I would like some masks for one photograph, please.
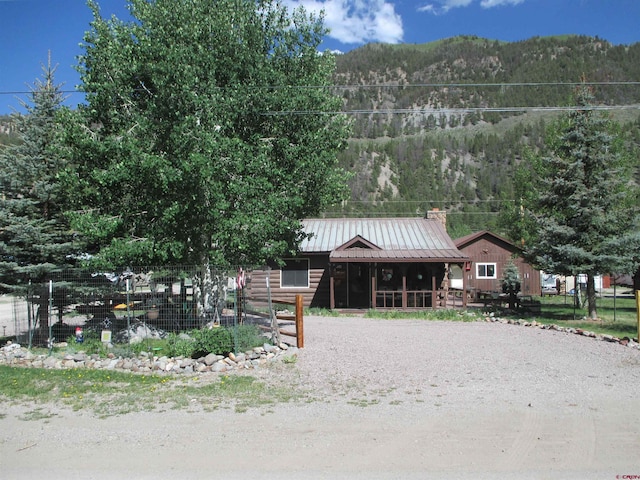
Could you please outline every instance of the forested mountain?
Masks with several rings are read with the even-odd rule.
[[[0,115],[0,149],[3,145],[16,144],[18,141],[18,137],[16,124],[13,120],[10,115]]]
[[[545,37],[509,43],[464,36],[423,44],[369,44],[336,57],[337,67],[335,77],[336,93],[343,98],[345,111],[353,121],[352,139],[341,157],[342,166],[353,173],[350,183],[351,200],[326,212],[326,216],[359,215],[420,215],[434,207],[447,210],[450,228],[455,236],[486,228],[498,231],[497,214],[505,202],[517,202],[513,190],[514,167],[525,158],[527,149],[534,151],[542,146],[545,129],[551,120],[570,104],[573,90],[581,80],[592,84],[597,102],[611,108],[610,114],[623,125],[623,134],[638,146],[640,139],[640,44],[614,46],[602,39],[582,36]],[[16,141],[10,117],[0,117],[0,145]]]
[[[609,113],[625,126],[626,131],[638,144],[640,90],[640,68],[640,45],[614,46],[601,39],[581,36],[534,38],[522,42],[505,43],[473,37],[458,37],[421,45],[396,45],[370,44],[338,57],[335,82],[353,121],[353,134],[348,148],[342,157],[343,166],[354,173],[351,183],[352,200],[326,215],[416,215],[435,207],[448,210],[450,227],[456,235],[480,229],[496,229],[497,214],[504,202],[515,202],[512,179],[515,165],[522,160],[526,149],[535,150],[542,146],[545,129],[551,119],[570,104],[573,90],[580,81],[592,83],[598,103],[613,108]]]

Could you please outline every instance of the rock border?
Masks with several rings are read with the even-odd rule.
[[[210,372],[219,373],[242,369],[257,369],[273,361],[294,362],[298,354],[298,348],[282,343],[276,346],[267,343],[243,353],[231,353],[227,356],[211,354],[197,359],[178,357],[155,356],[143,351],[137,357],[121,357],[111,353],[105,358],[95,354],[89,355],[85,352],[69,353],[62,355],[35,354],[18,343],[9,342],[4,346],[0,348],[0,365],[52,369],[101,369],[146,374],[198,374]]]
[[[257,369],[273,361],[294,362],[299,354],[298,348],[282,343],[276,346],[267,343],[246,352],[224,356],[212,354],[196,359],[181,357],[152,356],[147,352],[142,352],[136,357],[117,357],[111,353],[105,358],[95,354],[91,355],[81,352],[59,356],[34,353],[17,343],[9,342],[0,349],[0,365],[53,369],[65,369],[80,368],[114,370],[146,374],[198,374],[210,372],[220,373],[243,369]],[[508,324],[579,335],[640,350],[640,344],[637,339],[627,337],[619,338],[606,334],[600,334],[584,329],[542,323],[532,320],[503,318],[492,314],[487,314],[475,321]]]
[[[485,314],[483,321],[497,323],[509,324],[555,331],[579,335],[601,341],[615,343],[640,350],[640,344],[637,339],[626,337],[620,338],[606,334],[599,334],[588,330],[577,328],[560,326],[553,324],[546,324],[535,321],[529,321],[522,319],[512,319],[497,317],[492,314]]]

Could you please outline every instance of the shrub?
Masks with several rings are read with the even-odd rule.
[[[167,356],[174,357],[182,356],[188,358],[193,357],[195,353],[196,343],[194,338],[190,336],[180,335],[173,333],[168,335],[166,344]]]
[[[191,335],[192,335],[194,342],[194,351],[193,355],[197,357],[206,355],[212,353],[219,355],[226,355],[232,351],[234,343],[231,332],[225,328],[212,328],[212,329],[193,330]]]
[[[172,356],[190,356],[196,358],[211,353],[219,355],[226,355],[236,349],[239,351],[246,351],[264,344],[266,338],[261,333],[258,327],[254,325],[239,325],[234,328],[228,328],[222,327],[210,329],[194,330],[190,333],[190,338],[181,337],[177,335],[169,336],[168,343]]]
[[[254,325],[239,325],[237,328],[237,347],[239,351],[246,351],[262,345],[265,343],[265,338],[262,334],[258,326]]]

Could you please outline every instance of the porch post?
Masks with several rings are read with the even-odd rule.
[[[432,300],[431,305],[434,310],[436,307],[437,296],[436,285],[436,277],[434,272],[432,275]]]
[[[376,297],[376,282],[377,266],[376,264],[372,264],[370,269],[371,275],[371,304],[373,309],[377,308]]]
[[[466,308],[467,304],[467,299],[466,278],[466,274],[464,268],[464,264],[465,263],[461,264],[461,269],[463,273],[462,276],[462,292],[463,304],[463,308]]]
[[[334,277],[334,269],[332,264],[330,262],[329,266],[330,274],[330,308],[331,310],[335,309],[335,294],[334,290],[335,286]]]
[[[402,308],[406,310],[408,304],[407,299],[407,270],[405,266],[403,266],[402,271]]]

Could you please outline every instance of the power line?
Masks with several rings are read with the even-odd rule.
[[[506,87],[556,86],[569,86],[573,87],[578,86],[636,86],[640,85],[640,81],[608,81],[606,82],[500,82],[494,83],[490,82],[484,83],[423,83],[401,84],[338,84],[330,87],[343,89],[348,88],[434,88],[487,87],[497,87],[501,88]]]
[[[272,111],[262,112],[261,115],[273,116],[294,115],[336,115],[345,114],[360,115],[365,114],[369,115],[376,114],[388,115],[395,114],[418,114],[423,115],[456,114],[460,115],[464,114],[494,112],[507,113],[514,113],[525,112],[529,113],[546,112],[591,111],[636,110],[640,110],[640,105],[593,105],[589,106],[575,105],[573,106],[531,107],[532,106],[510,107],[472,107],[450,108],[425,108],[395,109],[366,109],[334,111],[306,110]]]
[[[481,87],[492,88],[523,87],[564,86],[572,87],[581,86],[640,86],[640,81],[615,81],[593,82],[562,82],[512,82],[448,83],[408,83],[386,84],[344,84],[322,85],[234,85],[226,86],[212,87],[219,90],[234,89],[246,87],[251,90],[276,89],[360,89],[383,88],[399,88],[403,89],[410,88],[476,88]],[[0,95],[13,95],[32,94],[33,90],[26,90],[22,91],[0,91]],[[68,94],[90,94],[98,92],[75,90],[60,90],[59,93]],[[148,90],[143,88],[137,88],[133,91],[144,91],[148,92]]]

